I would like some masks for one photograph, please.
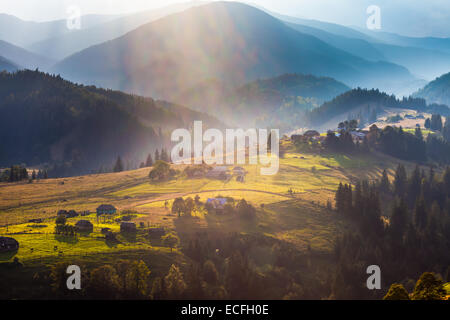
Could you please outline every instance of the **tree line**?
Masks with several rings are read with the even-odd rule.
[[[360,297],[374,298],[363,285],[365,273],[360,268],[373,264],[378,264],[383,272],[384,284],[400,283],[411,291],[415,288],[413,280],[427,270],[441,275],[450,282],[450,214],[450,167],[439,177],[432,168],[426,173],[417,166],[408,177],[404,165],[399,165],[395,172],[394,179],[391,183],[385,170],[380,180],[370,183],[364,180],[358,182],[353,186],[341,183],[336,192],[336,211],[357,227],[355,230],[345,232],[336,243],[335,252],[339,264],[334,281],[334,292],[337,298],[351,299]]]

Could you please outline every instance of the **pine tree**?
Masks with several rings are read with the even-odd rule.
[[[408,222],[408,211],[407,206],[403,198],[401,198],[399,203],[394,206],[393,212],[390,221],[390,230],[393,237],[399,241],[402,239]]]
[[[446,118],[442,133],[445,140],[450,141],[450,117],[446,117]]]
[[[114,172],[122,172],[124,169],[123,163],[120,156],[119,155],[113,169]]]
[[[155,154],[155,161],[157,161],[161,160],[160,157],[160,155],[158,149],[156,149]]]
[[[442,131],[442,119],[441,115],[437,114],[433,114],[431,120],[430,128],[433,130],[438,131]]]
[[[343,213],[344,211],[344,193],[344,188],[342,182],[341,182],[338,187],[337,191],[336,192],[335,203],[336,201],[336,208],[338,212]]]
[[[15,177],[15,173],[14,166],[12,166],[11,165],[10,170],[9,182],[14,182],[16,181]]]
[[[170,160],[167,152],[165,148],[162,148],[161,150],[161,154],[160,156],[161,160],[166,162],[170,162]]]
[[[153,165],[153,161],[151,153],[149,153],[147,157],[147,159],[145,165],[147,167],[152,167]]]
[[[415,199],[419,196],[421,189],[421,183],[422,181],[420,169],[418,165],[417,164],[411,176],[408,186],[408,190],[407,195],[410,203],[414,203]]]
[[[414,213],[414,221],[415,225],[419,230],[423,230],[426,227],[427,223],[427,216],[425,200],[423,196],[423,194],[416,202]]]
[[[407,181],[407,176],[405,168],[403,165],[399,164],[395,173],[394,188],[394,192],[399,196],[403,196],[406,191]]]
[[[387,172],[384,168],[382,175],[382,177],[380,183],[380,191],[384,193],[389,193],[390,191],[390,182],[387,173]]]
[[[423,141],[423,135],[420,127],[416,127],[415,132],[415,137],[419,139],[421,141]]]

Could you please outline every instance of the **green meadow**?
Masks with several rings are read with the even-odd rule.
[[[0,236],[11,236],[20,242],[18,253],[0,256],[0,261],[10,261],[16,257],[25,264],[47,259],[55,260],[81,258],[87,260],[97,255],[117,255],[135,252],[151,252],[155,254],[170,255],[171,250],[160,241],[149,239],[145,228],[151,226],[159,226],[180,236],[179,248],[182,249],[188,236],[200,230],[212,233],[239,233],[258,234],[294,245],[299,251],[312,250],[319,252],[331,252],[334,239],[345,226],[327,206],[327,202],[334,203],[334,192],[340,182],[350,182],[359,177],[374,179],[379,177],[383,169],[393,170],[396,164],[386,157],[301,154],[290,150],[280,161],[279,173],[273,176],[260,175],[260,165],[243,165],[247,173],[243,182],[238,182],[234,176],[228,181],[203,178],[187,178],[181,169],[176,179],[157,183],[151,182],[148,177],[151,167],[132,171],[59,179],[50,179],[27,183],[0,184]],[[236,200],[245,199],[256,208],[256,219],[249,222],[235,217],[209,214],[201,207],[194,209],[191,217],[178,217],[170,212],[173,200],[178,197],[197,197],[204,203],[209,197],[230,197]],[[75,237],[54,234],[56,214],[60,209],[92,212],[90,216],[67,219],[67,223],[73,225],[80,219],[90,220],[95,227],[91,234],[79,234]],[[133,221],[139,226],[135,236],[129,237],[120,233],[120,223],[115,220],[128,210],[134,211]],[[117,207],[119,213],[114,219],[97,221],[95,210],[99,204],[111,204]],[[113,243],[107,241],[101,232],[101,228],[110,228],[117,236],[117,241]],[[44,219],[40,224],[27,222],[37,218]],[[174,258],[182,254],[180,250],[174,250]]]

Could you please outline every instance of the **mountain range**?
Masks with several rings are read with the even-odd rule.
[[[0,56],[0,72],[3,71],[12,72],[16,71],[19,67],[17,65],[5,58]]]
[[[420,97],[424,98],[431,103],[444,104],[450,106],[450,73],[447,73],[437,78],[431,82],[414,94],[415,97]]]
[[[175,128],[189,128],[194,120],[203,120],[207,126],[276,127],[285,132],[304,126],[327,129],[333,121],[346,118],[350,112],[363,112],[366,119],[379,108],[406,107],[448,112],[448,107],[430,103],[449,104],[449,73],[424,86],[426,82],[450,70],[450,41],[444,38],[412,38],[384,32],[374,32],[320,21],[295,18],[236,2],[192,2],[139,13],[117,16],[86,15],[82,17],[81,30],[68,30],[65,20],[42,22],[23,21],[15,17],[0,14],[0,70],[12,72],[22,69],[36,70],[0,74],[0,110],[4,124],[0,131],[0,137],[4,143],[0,151],[0,165],[24,162],[33,164],[58,162],[78,164],[81,171],[90,170],[105,163],[110,163],[120,154],[136,161],[150,150],[167,143],[170,131]],[[416,99],[398,100],[390,94],[409,96],[413,92]],[[36,68],[52,74],[41,73]],[[214,117],[219,114],[221,122]]]
[[[157,9],[125,15],[120,17],[110,16],[104,17],[102,23],[92,24],[85,24],[85,21],[81,21],[82,29],[54,35],[28,45],[28,49],[39,54],[51,57],[56,60],[60,60],[92,46],[117,38],[139,27],[144,24],[151,22],[173,13],[180,12],[193,6],[197,6],[203,4],[202,0],[195,2],[189,2],[170,5]]]
[[[402,83],[415,80],[406,68],[384,61],[368,61],[331,46],[317,38],[294,30],[279,20],[260,10],[240,3],[222,2],[215,2],[171,15],[145,25],[119,38],[84,50],[69,57],[56,65],[51,71],[78,82],[89,83],[140,94],[168,99],[208,79],[215,78],[227,84],[238,86],[255,79],[274,76],[290,72],[332,77],[351,86],[377,87],[388,90]]]
[[[220,109],[221,119],[228,124],[239,127],[276,127],[286,131],[304,123],[308,112],[318,107],[323,103],[349,90],[348,86],[331,78],[299,74],[285,74],[277,77],[255,80],[235,89],[225,85],[216,79],[212,79],[184,92],[174,100],[193,109],[210,114],[217,114]]]

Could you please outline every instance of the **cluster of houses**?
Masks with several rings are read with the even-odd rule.
[[[227,203],[227,199],[225,198],[209,198],[208,200],[207,198],[206,204],[212,208],[217,214],[220,214],[224,212],[225,204]]]
[[[308,142],[313,141],[318,142],[322,142],[326,139],[326,135],[321,135],[318,131],[314,130],[309,130],[302,134],[293,134],[290,139],[294,142]],[[349,132],[352,137],[354,143],[355,142],[362,142],[366,136],[369,132],[370,131],[364,130],[354,130]],[[341,133],[337,132],[334,132],[337,137],[339,137]]]
[[[0,236],[0,253],[16,252],[19,248],[19,242],[13,238]],[[76,222],[75,227],[78,232],[85,233],[89,233],[93,232],[94,226],[90,220],[80,220]],[[98,216],[103,215],[113,215],[118,211],[113,205],[107,205],[103,204],[98,207],[96,211]],[[120,225],[120,233],[133,233],[137,231],[136,223],[128,221],[122,221]],[[164,228],[158,227],[153,227],[148,229],[149,238],[160,238],[165,235],[166,232]],[[58,216],[64,215],[67,218],[73,218],[73,217],[89,215],[89,211],[85,211],[80,214],[73,210],[58,210]],[[107,240],[112,240],[116,238],[110,228],[102,228],[101,233],[104,234]],[[30,219],[29,222],[38,223],[42,223],[44,219]],[[140,226],[144,226],[142,222]]]
[[[235,176],[237,181],[242,182],[244,182],[246,173],[247,173],[244,168],[238,166],[233,168],[230,173],[229,167],[225,166],[216,166],[210,170],[206,173],[206,177],[212,179],[225,180],[229,180],[234,176]]]

